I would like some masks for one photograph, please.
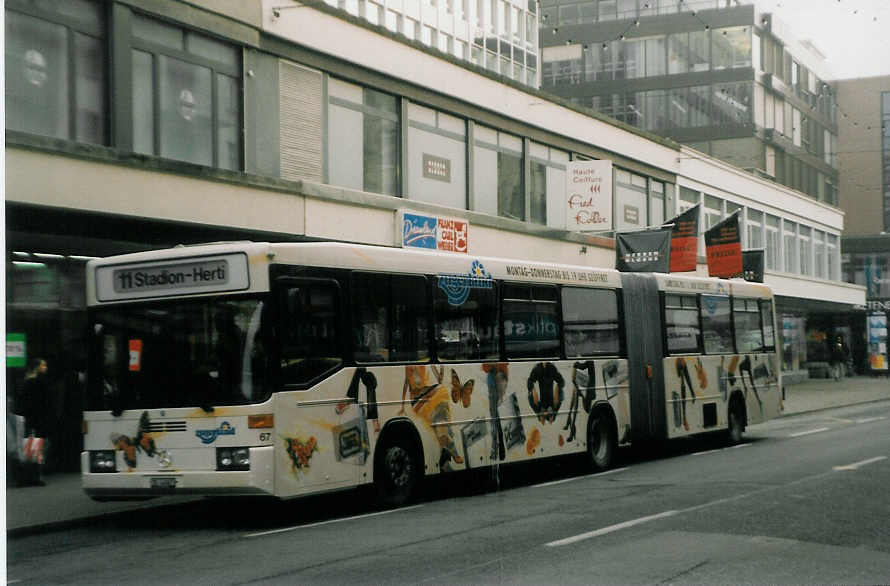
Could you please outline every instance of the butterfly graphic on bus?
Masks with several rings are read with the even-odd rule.
[[[471,379],[462,384],[457,373],[452,368],[451,375],[451,395],[453,403],[461,402],[464,408],[469,408],[471,403],[471,397],[474,387],[474,379]]]
[[[115,449],[122,451],[126,464],[131,468],[137,467],[137,451],[143,451],[148,457],[153,457],[157,452],[156,444],[150,431],[150,423],[148,412],[143,412],[140,418],[138,430],[134,439],[122,434],[112,433],[110,438]]]

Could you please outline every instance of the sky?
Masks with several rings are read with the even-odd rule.
[[[883,75],[890,75],[890,0],[753,0],[760,11],[776,13],[798,40],[810,39],[826,57],[827,65],[833,74],[832,79],[845,79]]]

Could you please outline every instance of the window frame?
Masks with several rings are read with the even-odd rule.
[[[349,357],[355,365],[370,366],[389,364],[423,364],[430,363],[432,356],[432,346],[430,337],[431,311],[429,288],[430,280],[426,274],[415,273],[380,272],[361,270],[354,270],[349,272],[348,278],[349,288],[348,297],[349,349]],[[359,360],[355,335],[356,327],[363,323],[355,313],[360,305],[356,303],[356,277],[366,277],[386,279],[387,283],[385,347],[390,356],[383,360]],[[417,313],[426,320],[426,335],[423,341],[425,347],[416,349],[421,352],[426,349],[426,357],[406,360],[398,359],[393,359],[394,348],[393,335],[395,329],[394,295],[394,279],[405,279],[408,278],[419,279],[422,283],[423,297],[422,310]]]
[[[624,321],[622,293],[621,289],[610,288],[568,286],[561,286],[559,293],[559,302],[560,310],[562,357],[567,360],[574,360],[586,358],[615,357],[626,357],[626,330]],[[566,338],[567,326],[571,325],[586,324],[590,325],[599,323],[591,320],[567,320],[565,314],[566,303],[564,295],[566,290],[574,290],[592,292],[611,292],[614,297],[616,306],[615,319],[615,328],[618,345],[617,352],[595,352],[587,354],[569,355],[567,349]]]
[[[763,353],[765,348],[763,322],[759,300],[755,298],[733,296],[731,300],[732,324],[734,347],[736,353],[744,354]],[[748,314],[753,313],[757,315],[757,330],[760,335],[760,345],[755,349],[746,349],[741,346],[739,336],[743,333],[735,317],[740,313]],[[749,309],[753,304],[753,310]]]
[[[113,81],[109,64],[111,38],[113,25],[109,10],[101,0],[96,2],[103,20],[102,24],[96,26],[62,13],[45,10],[28,2],[17,0],[6,0],[4,7],[5,11],[10,11],[54,25],[63,27],[66,32],[65,44],[67,55],[66,65],[67,71],[67,90],[69,98],[67,106],[67,137],[49,136],[56,139],[87,144],[97,144],[101,146],[111,146],[113,142],[112,138],[112,111],[114,106],[111,95]],[[75,37],[78,34],[97,40],[101,44],[103,55],[103,86],[100,93],[101,103],[99,107],[102,114],[102,129],[99,143],[90,143],[77,138],[78,129],[77,124],[78,114],[77,87],[77,54]],[[21,130],[30,134],[38,134],[29,130]]]
[[[506,361],[521,360],[537,360],[548,359],[557,360],[564,355],[563,338],[563,326],[561,302],[561,292],[558,286],[551,284],[499,281],[500,285],[499,299],[500,309],[500,328],[503,340],[502,356]],[[517,304],[525,303],[535,316],[547,314],[538,312],[538,304],[546,304],[555,308],[553,314],[557,330],[555,338],[556,345],[553,353],[545,353],[539,352],[535,354],[531,352],[515,355],[511,354],[511,347],[507,339],[506,324],[508,303]],[[507,297],[508,291],[519,288],[527,290],[529,298]],[[534,292],[547,289],[553,293],[553,299],[543,299],[536,296]],[[534,342],[546,341],[549,339],[536,336]]]
[[[274,342],[271,352],[270,360],[273,371],[273,388],[280,390],[306,390],[346,366],[348,353],[344,338],[344,302],[343,287],[338,279],[331,277],[290,276],[286,274],[274,277],[271,297],[273,309],[271,313],[274,332]],[[335,293],[335,306],[337,313],[334,323],[337,330],[335,334],[335,348],[339,355],[339,363],[324,370],[302,382],[297,383],[285,381],[281,365],[282,360],[285,356],[283,345],[282,331],[286,326],[284,319],[287,314],[287,308],[281,303],[281,294],[299,285],[322,286],[332,287]]]
[[[162,157],[161,152],[161,93],[160,56],[193,66],[210,69],[211,108],[211,168],[239,172],[245,169],[244,119],[245,111],[244,105],[243,48],[230,40],[188,27],[182,23],[166,21],[150,13],[129,8],[128,29],[128,42],[116,48],[115,56],[129,64],[122,68],[118,66],[114,72],[126,71],[126,78],[117,82],[126,85],[127,92],[120,92],[118,83],[114,84],[114,90],[126,100],[127,117],[115,125],[128,135],[126,141],[129,149],[135,151],[133,127],[135,120],[132,90],[135,82],[132,58],[135,51],[150,54],[152,71],[152,153],[143,153],[151,156]],[[143,18],[178,29],[183,34],[183,46],[188,47],[190,36],[195,35],[232,47],[238,63],[230,65],[190,52],[186,48],[179,50],[160,43],[138,37],[133,32],[135,18]],[[238,139],[236,169],[220,168],[220,101],[218,83],[219,74],[234,79],[237,89],[236,135]],[[113,24],[118,27],[123,26],[122,19],[117,19]],[[200,164],[190,161],[182,161],[189,164]]]
[[[663,347],[666,356],[679,355],[703,354],[703,333],[702,320],[700,308],[700,295],[684,293],[663,292],[661,295],[661,306],[663,330],[662,332],[663,340]],[[668,323],[668,310],[690,311],[694,311],[695,315],[695,327],[697,328],[696,343],[695,347],[685,347],[679,350],[670,348],[668,337],[668,327],[675,322]],[[672,306],[668,305],[669,297],[675,297],[679,299],[680,305]],[[688,307],[683,305],[683,299],[692,299],[695,305]]]

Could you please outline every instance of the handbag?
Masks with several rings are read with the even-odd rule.
[[[24,455],[23,462],[34,463],[41,465],[44,463],[45,439],[39,437],[29,436],[24,439]]]

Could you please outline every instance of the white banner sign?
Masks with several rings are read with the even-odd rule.
[[[612,188],[612,162],[607,160],[597,161],[572,161],[567,164],[566,184],[566,229],[576,231],[608,231],[613,229]]]

